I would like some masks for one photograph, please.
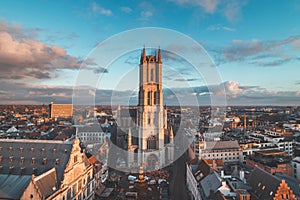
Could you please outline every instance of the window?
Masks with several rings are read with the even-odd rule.
[[[43,158],[43,165],[46,165],[47,163],[47,158]]]
[[[78,162],[77,161],[77,155],[75,155],[74,158],[74,163]]]
[[[150,80],[152,83],[154,80],[154,69],[151,69]]]

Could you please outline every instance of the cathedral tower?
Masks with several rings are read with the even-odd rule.
[[[154,55],[148,55],[147,56],[145,46],[141,53],[139,69],[139,89],[137,113],[138,137],[138,155],[137,160],[131,156],[128,157],[128,163],[130,167],[133,162],[141,166],[146,165],[147,169],[155,169],[165,165],[167,161],[173,160],[174,152],[174,145],[165,145],[165,130],[167,130],[167,112],[163,105],[162,75],[162,57],[160,48]],[[173,134],[171,140],[173,144]],[[130,156],[132,153],[130,150],[129,152]],[[131,145],[131,141],[127,142]],[[131,133],[129,134],[131,138]]]
[[[139,97],[138,113],[139,137],[141,141],[139,147],[140,150],[157,150],[164,147],[164,134],[165,122],[164,118],[166,118],[164,111],[163,103],[162,80],[162,59],[160,49],[158,51],[155,55],[151,55],[147,56],[145,48],[141,52],[140,67]]]

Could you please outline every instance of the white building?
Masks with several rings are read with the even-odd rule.
[[[241,149],[237,141],[195,141],[194,144],[194,148],[195,156],[199,159],[203,158],[204,159],[220,159],[224,162],[242,162],[243,160],[242,147]]]

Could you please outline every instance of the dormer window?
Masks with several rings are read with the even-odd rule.
[[[25,159],[24,159],[23,155],[20,159],[20,163],[23,164]]]
[[[34,152],[34,148],[32,146],[31,148],[31,152],[33,153]]]
[[[45,148],[41,148],[43,149],[41,150],[43,155],[45,152]]]
[[[60,164],[59,163],[59,159],[57,158],[55,162],[56,165]]]
[[[36,162],[36,158],[34,156],[31,161],[31,164],[35,164]]]
[[[53,152],[54,155],[56,153],[56,149],[54,147]]]
[[[20,152],[23,153],[24,149],[23,147],[20,147]]]
[[[13,162],[13,160],[14,156],[10,156],[9,158],[9,162]]]
[[[47,158],[43,158],[43,165],[46,165],[47,163]]]
[[[13,150],[13,148],[11,147],[9,147],[9,151],[12,152]]]

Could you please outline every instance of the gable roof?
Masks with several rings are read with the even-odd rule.
[[[196,167],[192,166],[192,169],[195,170],[194,173],[194,175],[197,181],[199,181],[203,179],[205,177],[212,172],[212,170],[205,160],[201,159],[198,163]]]
[[[36,184],[41,192],[43,197],[47,197],[51,195],[57,188],[55,187],[57,187],[56,183],[57,183],[56,171],[55,168],[53,168],[51,169],[45,173],[35,178],[34,180]]]
[[[203,180],[200,181],[201,187],[202,188],[204,193],[206,197],[208,197],[213,193],[211,192],[212,190],[214,194],[215,193],[219,190],[218,189],[222,184],[221,180],[219,176],[216,172],[214,172],[204,177]]]
[[[63,178],[64,171],[69,159],[72,148],[72,141],[32,140],[24,140],[4,139],[0,139],[0,159],[2,156],[2,160],[0,162],[0,174],[27,175],[34,175],[38,176],[48,171],[54,167],[57,173],[57,183],[60,184]]]
[[[273,175],[258,167],[256,167],[252,172],[248,178],[247,181],[250,185],[252,187],[251,192],[253,194],[258,198],[256,199],[265,199],[263,200],[273,199],[279,186],[281,182],[281,180]]]

